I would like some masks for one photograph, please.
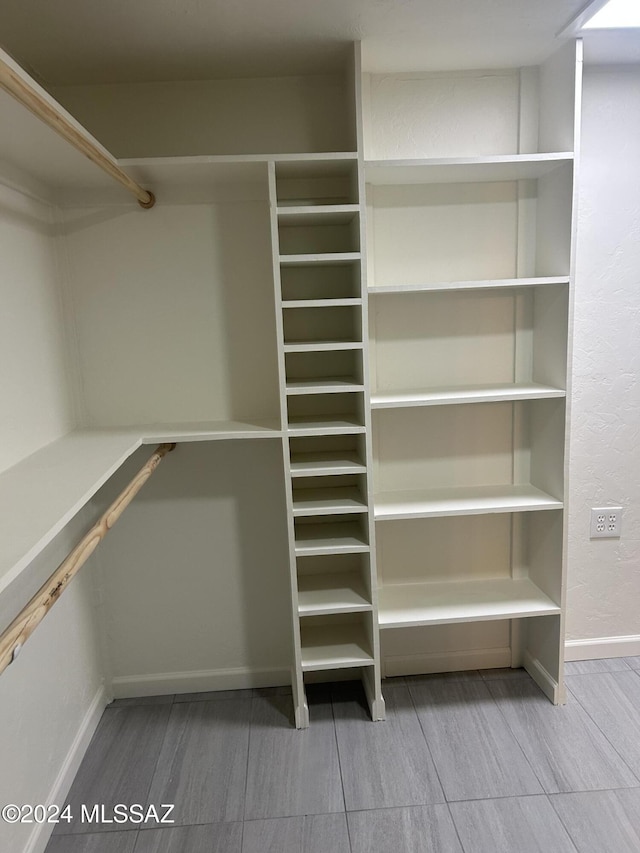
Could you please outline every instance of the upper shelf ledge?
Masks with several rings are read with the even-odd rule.
[[[505,155],[479,157],[379,160],[365,161],[365,177],[367,183],[378,186],[391,185],[445,183],[467,183],[513,181],[529,179],[537,179],[559,167],[573,161],[573,152],[555,152],[553,153]]]

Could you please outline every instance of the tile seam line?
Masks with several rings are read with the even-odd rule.
[[[347,813],[345,789],[344,776],[343,776],[339,742],[336,723],[336,719],[334,703],[333,691],[331,688],[330,697],[333,729],[338,763],[338,768],[340,776],[343,804],[344,808],[345,822],[347,830],[347,836],[350,853],[353,853],[353,846]]]

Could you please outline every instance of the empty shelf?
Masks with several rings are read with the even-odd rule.
[[[346,224],[352,221],[354,217],[358,215],[360,208],[359,204],[322,204],[300,205],[285,205],[278,205],[277,212],[278,223],[290,226],[298,226],[335,225]]]
[[[365,553],[370,550],[364,532],[358,523],[352,521],[348,522],[324,523],[305,523],[296,525],[295,536],[295,553],[299,556],[309,556],[327,554],[358,553]]]
[[[367,511],[367,506],[358,488],[351,486],[345,486],[334,488],[317,488],[293,489],[293,517],[335,514],[360,513]]]
[[[351,612],[372,611],[372,604],[368,599],[362,579],[358,572],[338,572],[334,573],[305,575],[298,577],[298,611],[300,616],[325,615]]]
[[[288,425],[288,432],[290,436],[303,436],[364,433],[367,428],[359,422],[358,416],[347,414],[343,415],[337,414],[322,416],[318,415],[306,416],[296,416],[290,417]]]
[[[319,451],[313,452],[293,454],[291,458],[291,476],[296,477],[343,474],[366,473],[366,465],[360,461],[358,454],[354,451]]]
[[[335,252],[333,253],[317,253],[282,255],[279,256],[279,261],[281,265],[297,266],[318,265],[328,265],[341,264],[350,261],[357,261],[361,259],[361,252]]]
[[[281,303],[283,309],[289,309],[315,307],[353,307],[362,305],[362,299],[358,297],[347,297],[341,298],[327,297],[322,298],[291,300],[286,300]]]
[[[342,625],[328,626],[306,627],[301,628],[302,660],[302,671],[310,671],[327,670],[354,667],[373,664],[373,658],[362,627],[358,625]]]
[[[573,161],[573,154],[569,152],[556,153],[505,155],[478,157],[418,159],[380,160],[365,162],[365,172],[366,182],[375,185],[398,185],[411,184],[489,182],[514,181],[539,178],[560,166]]]
[[[436,291],[450,291],[474,289],[497,289],[569,284],[569,276],[546,277],[536,277],[504,279],[488,279],[461,281],[435,282],[428,283],[372,286],[368,288],[368,294],[391,294],[412,293]]]
[[[495,513],[504,513],[561,509],[563,505],[561,501],[530,485],[502,485],[498,486],[466,487],[388,492],[381,492],[374,497],[375,520],[385,520]]]
[[[560,608],[530,580],[505,578],[504,579],[383,585],[379,592],[379,623],[381,628],[392,628],[520,618],[556,614],[560,613]]]
[[[337,340],[321,340],[319,341],[294,341],[286,342],[283,347],[284,352],[309,352],[355,350],[362,349],[363,345],[362,341]]]
[[[364,384],[357,382],[354,378],[348,377],[330,377],[332,378],[315,379],[292,381],[286,383],[286,391],[287,395],[297,395],[327,393],[358,392],[364,390]]]
[[[420,389],[392,392],[379,392],[371,395],[371,407],[377,409],[427,406],[471,403],[528,400],[566,397],[566,391],[554,387],[535,383],[504,383],[480,385],[458,386],[447,388],[438,388]]]

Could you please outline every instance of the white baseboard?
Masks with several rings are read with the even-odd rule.
[[[531,677],[553,704],[564,704],[566,700],[564,690],[543,665],[538,658],[533,657],[529,652],[524,651],[523,662],[524,667]]]
[[[181,693],[204,692],[287,685],[291,683],[291,671],[289,667],[269,668],[256,668],[242,667],[232,669],[191,671],[124,676],[112,678],[112,689],[114,698],[128,698]]]
[[[486,649],[399,656],[384,656],[383,661],[383,671],[384,677],[458,671],[473,669],[486,669],[511,666],[511,651],[509,647],[497,649]]]
[[[572,661],[610,658],[617,657],[640,656],[640,635],[628,635],[624,636],[597,638],[586,640],[570,640],[565,642],[565,660]]]
[[[97,692],[81,723],[56,779],[48,795],[47,803],[61,805],[65,801],[77,772],[110,697],[103,685]],[[55,825],[46,823],[35,825],[23,853],[44,853]]]

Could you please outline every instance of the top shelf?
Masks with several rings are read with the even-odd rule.
[[[573,154],[569,152],[507,155],[480,157],[417,159],[377,160],[365,161],[365,177],[367,183],[375,186],[450,183],[485,183],[537,179],[562,166],[573,162]]]

